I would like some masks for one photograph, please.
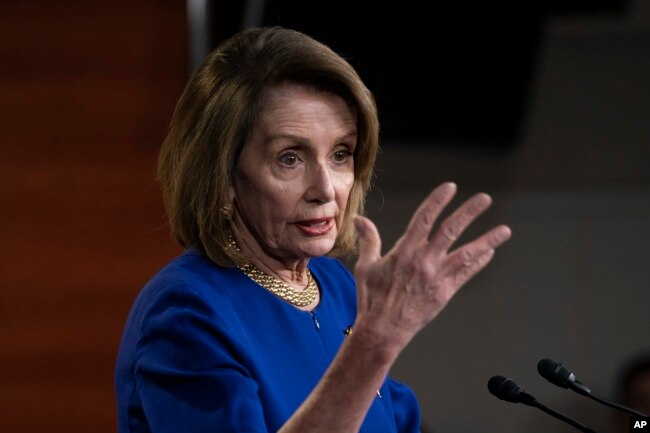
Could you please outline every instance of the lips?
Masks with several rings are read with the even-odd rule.
[[[325,234],[331,230],[334,224],[334,218],[321,218],[319,219],[304,220],[295,222],[295,225],[304,233],[310,236],[317,236]]]

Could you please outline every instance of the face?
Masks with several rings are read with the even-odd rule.
[[[264,105],[241,152],[231,189],[241,224],[266,254],[281,260],[297,260],[324,255],[331,251],[342,223],[350,191],[354,181],[354,165],[353,154],[357,140],[355,115],[342,98],[330,93],[320,92],[300,85],[288,84],[272,88],[267,92]]]

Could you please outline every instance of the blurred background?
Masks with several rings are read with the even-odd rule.
[[[148,278],[181,250],[170,237],[154,175],[156,155],[176,102],[194,66],[220,41],[247,26],[279,24],[309,33],[345,55],[377,96],[383,130],[375,184],[366,206],[388,248],[403,231],[413,210],[434,186],[449,179],[459,184],[457,203],[477,191],[487,191],[495,203],[465,238],[498,223],[510,224],[514,238],[498,252],[491,266],[464,288],[429,328],[422,332],[401,356],[391,374],[413,387],[421,403],[424,432],[565,432],[572,428],[534,409],[501,401],[487,393],[486,383],[492,375],[509,376],[546,404],[600,431],[627,431],[627,425],[613,411],[545,381],[536,372],[537,361],[548,356],[566,365],[597,394],[616,401],[620,369],[630,357],[650,349],[650,286],[648,282],[650,225],[650,0],[522,2],[453,0],[424,4],[347,2],[163,0],[77,1],[2,0],[0,8],[0,236],[0,432],[116,432],[112,371],[122,328],[132,302]]]

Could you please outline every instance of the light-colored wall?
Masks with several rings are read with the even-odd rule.
[[[386,142],[379,160],[376,187],[369,199],[369,213],[379,226],[386,249],[400,235],[414,209],[432,187],[447,179],[458,182],[461,198],[484,189],[494,197],[494,207],[477,222],[472,234],[504,221],[514,229],[511,242],[498,251],[491,267],[464,288],[445,310],[403,353],[393,370],[393,376],[410,384],[419,396],[426,431],[452,433],[476,432],[525,433],[568,431],[572,428],[533,408],[503,402],[488,394],[486,383],[492,375],[509,376],[544,403],[579,420],[598,431],[614,431],[612,420],[614,411],[578,395],[551,385],[536,373],[536,363],[547,356],[569,366],[597,395],[614,400],[617,374],[624,360],[641,349],[650,349],[650,224],[650,34],[648,2],[636,1],[623,16],[554,19],[546,27],[523,138],[511,154],[493,155],[453,149],[445,145]]]

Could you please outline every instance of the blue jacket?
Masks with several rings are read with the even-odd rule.
[[[120,433],[163,432],[177,433],[210,432],[257,433],[277,431],[305,400],[322,376],[343,342],[345,329],[353,324],[356,312],[356,290],[353,278],[339,261],[325,257],[310,260],[309,267],[321,290],[321,301],[312,313],[299,310],[262,288],[237,269],[218,267],[196,250],[188,250],[171,262],[149,281],[136,299],[126,324],[116,364],[116,389]],[[414,433],[419,431],[419,409],[412,390],[387,378],[370,408],[361,430],[366,433]]]

